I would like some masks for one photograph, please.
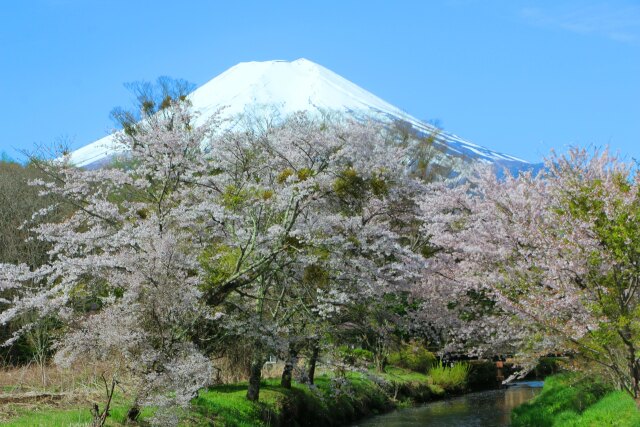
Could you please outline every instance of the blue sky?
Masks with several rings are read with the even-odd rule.
[[[131,106],[131,97],[122,83],[168,75],[201,85],[240,61],[307,58],[330,69],[419,118],[439,121],[444,128],[476,143],[532,161],[538,161],[553,148],[561,151],[571,144],[609,146],[629,158],[640,158],[640,1],[476,1],[472,0],[426,1],[301,1],[23,0],[4,3],[0,15],[0,125],[0,150],[19,158],[18,150],[31,150],[37,144],[49,145],[63,139],[74,149],[105,135],[113,126],[108,114],[114,106]]]

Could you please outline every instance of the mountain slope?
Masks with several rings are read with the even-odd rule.
[[[306,59],[299,59],[294,61],[245,62],[235,65],[197,89],[189,95],[195,111],[199,113],[201,119],[208,117],[221,107],[225,106],[224,115],[231,117],[241,113],[266,107],[277,110],[283,116],[298,111],[334,111],[361,116],[369,116],[384,121],[402,120],[411,124],[421,133],[430,134],[436,131],[435,127],[417,119],[331,71]],[[525,169],[531,166],[526,161],[479,146],[447,132],[439,132],[438,141],[448,152],[514,169]],[[72,162],[79,166],[90,167],[107,161],[118,149],[114,146],[112,136],[108,136],[74,151],[71,155]]]

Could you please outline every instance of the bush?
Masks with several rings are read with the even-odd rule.
[[[423,347],[415,343],[406,344],[400,351],[389,354],[388,363],[391,365],[423,373],[427,373],[436,362],[437,360],[434,354],[430,352]]]
[[[433,383],[441,387],[446,391],[451,392],[459,392],[465,389],[470,370],[471,369],[469,364],[465,362],[456,363],[452,366],[447,366],[440,361],[429,370],[429,375]]]

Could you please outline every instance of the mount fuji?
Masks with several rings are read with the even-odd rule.
[[[494,151],[472,143],[453,134],[445,132],[408,114],[324,67],[306,59],[300,59],[293,61],[242,62],[232,67],[195,90],[189,96],[194,111],[198,113],[200,120],[204,120],[224,106],[223,116],[231,117],[266,106],[284,116],[299,111],[316,112],[334,112],[361,117],[368,117],[384,122],[402,121],[410,124],[418,133],[427,134],[437,133],[436,142],[445,153],[516,170],[529,169],[535,166],[521,159]],[[78,166],[92,168],[104,163],[121,151],[114,143],[112,134],[71,152],[71,162]]]

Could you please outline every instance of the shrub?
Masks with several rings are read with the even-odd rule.
[[[423,373],[427,373],[436,362],[436,358],[434,354],[430,352],[423,347],[415,343],[409,343],[403,347],[400,351],[391,353],[388,358],[388,363],[391,365]]]

